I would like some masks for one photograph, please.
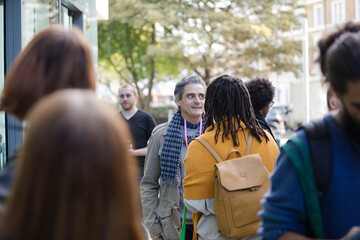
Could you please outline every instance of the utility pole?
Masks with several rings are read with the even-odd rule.
[[[326,2],[328,1],[324,0],[323,2],[324,16],[324,30],[326,30],[327,26],[326,28],[327,24],[327,6]]]
[[[304,35],[302,43],[303,63],[303,69],[304,93],[304,97],[305,101],[304,102],[305,106],[304,111],[305,109],[305,118],[304,120],[307,124],[310,120],[310,108],[309,79],[309,51],[308,30],[308,22],[307,18],[303,18],[303,33]]]

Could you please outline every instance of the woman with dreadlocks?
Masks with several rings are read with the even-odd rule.
[[[205,127],[206,129],[202,136],[215,150],[219,155],[224,160],[232,149],[239,151],[244,157],[246,143],[249,136],[253,137],[250,154],[259,153],[264,165],[270,173],[273,170],[276,158],[279,152],[277,145],[269,133],[263,130],[257,121],[252,106],[248,91],[241,79],[232,76],[224,75],[213,80],[207,89],[205,103],[205,116],[206,120]],[[193,212],[194,232],[194,239],[227,239],[224,235],[220,233],[216,219],[214,207],[214,166],[217,162],[208,150],[198,141],[193,141],[190,145],[185,160],[185,178],[183,181],[184,195],[185,203],[189,210]]]

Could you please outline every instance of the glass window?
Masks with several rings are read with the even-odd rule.
[[[356,0],[356,19],[360,19],[360,0]]]
[[[324,24],[323,23],[323,5],[321,4],[316,4],[318,5],[314,5],[313,10],[314,24],[312,25],[317,26]]]
[[[58,8],[58,0],[22,0],[22,47],[24,48],[33,37],[35,35],[42,30],[51,24],[59,23]]]
[[[89,42],[90,43],[93,56],[93,60],[96,73],[97,71],[98,61],[97,50],[98,52],[97,33],[97,20],[96,1],[77,0],[81,4],[82,1],[84,7],[83,12],[83,30],[84,34]]]
[[[0,0],[0,93],[3,89],[4,83],[4,62],[5,58],[4,53],[4,0]],[[6,135],[5,126],[5,113],[2,111],[0,111],[0,169],[1,169],[5,166],[6,160],[6,147],[5,142],[6,138],[5,133]]]
[[[340,1],[333,1],[332,4],[332,10],[331,8],[332,16],[332,23],[336,24],[337,23],[341,23],[345,21],[345,2],[342,0]]]
[[[61,8],[61,24],[67,29],[71,29],[73,25],[74,21],[74,15],[69,9],[62,5]]]

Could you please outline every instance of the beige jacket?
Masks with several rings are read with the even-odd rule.
[[[181,226],[179,208],[179,187],[163,184],[159,182],[160,177],[161,155],[163,145],[168,127],[168,123],[163,123],[154,128],[153,132],[147,147],[147,155],[145,160],[144,173],[140,186],[140,190],[144,222],[152,237],[160,233],[165,235],[166,240],[178,240],[180,236]],[[181,177],[181,173],[179,172],[178,176]]]

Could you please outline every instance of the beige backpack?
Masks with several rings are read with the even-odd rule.
[[[246,146],[245,156],[241,157],[241,153],[236,150],[231,150],[224,162],[218,154],[204,138],[200,137],[196,138],[214,157],[218,162],[215,166],[215,190],[214,195],[215,213],[219,229],[222,234],[229,238],[240,238],[248,236],[255,235],[259,226],[260,218],[256,213],[262,208],[260,202],[265,192],[268,190],[270,182],[268,177],[269,173],[265,167],[259,154],[253,154],[249,155],[253,136],[249,134]],[[229,159],[234,152],[237,158]]]

